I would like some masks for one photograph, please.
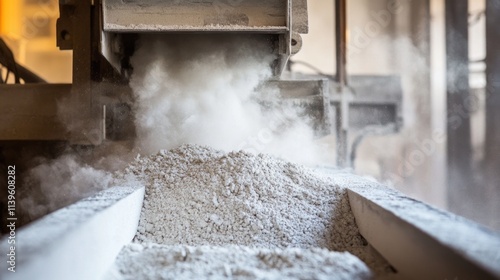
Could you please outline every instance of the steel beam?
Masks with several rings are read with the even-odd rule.
[[[58,21],[57,25],[58,29],[58,45],[63,49],[73,49],[73,84],[70,97],[65,105],[72,109],[65,112],[63,118],[67,120],[66,126],[70,132],[69,141],[74,144],[91,145],[97,145],[101,143],[104,138],[103,109],[101,104],[99,104],[99,93],[96,89],[95,82],[95,76],[98,71],[99,58],[96,51],[99,47],[93,42],[99,42],[100,40],[98,31],[100,31],[99,21],[95,19],[100,17],[98,10],[90,1],[63,1],[61,7],[61,17]]]

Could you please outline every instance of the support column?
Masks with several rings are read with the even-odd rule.
[[[486,5],[486,44],[487,52],[486,63],[487,67],[486,72],[487,81],[486,100],[486,118],[485,157],[484,165],[486,170],[487,194],[488,199],[491,206],[489,211],[492,218],[495,222],[491,225],[500,231],[500,220],[497,215],[500,211],[500,52],[500,2],[497,0],[487,0]]]
[[[337,153],[336,155],[337,159],[337,165],[340,167],[345,167],[349,165],[348,158],[349,151],[348,142],[348,111],[349,107],[345,100],[345,90],[347,83],[347,72],[346,68],[347,62],[347,5],[346,0],[335,0],[335,23],[336,71],[337,92],[341,94],[342,98],[341,104],[336,107],[336,121]]]
[[[447,89],[447,161],[448,197],[448,203],[450,210],[460,214],[466,211],[463,207],[471,204],[464,203],[471,191],[472,185],[472,180],[471,163],[472,157],[471,142],[470,119],[469,113],[466,109],[466,101],[470,96],[469,79],[468,17],[468,0],[446,0],[446,47]]]

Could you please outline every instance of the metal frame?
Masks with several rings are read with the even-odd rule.
[[[0,113],[3,121],[0,123],[2,132],[0,140],[67,140],[73,144],[92,145],[99,145],[104,138],[104,124],[103,119],[104,113],[98,92],[96,82],[101,81],[100,57],[98,53],[98,47],[95,43],[99,35],[99,22],[100,12],[91,1],[59,0],[61,16],[58,20],[57,25],[58,32],[57,37],[58,46],[63,50],[73,49],[73,84],[46,84],[0,85],[0,106],[5,107]],[[64,108],[71,108],[71,110],[64,110]]]
[[[183,31],[196,32],[219,31],[284,33],[292,29],[289,19],[292,14],[291,4],[292,0],[256,0],[226,1],[207,0],[202,2],[194,0],[174,1],[170,0],[160,1],[137,1],[103,0],[104,22],[103,30],[107,32],[173,32]],[[297,24],[302,25],[307,22],[307,17],[298,17]],[[299,7],[301,3],[307,5],[305,0],[293,0],[298,3],[293,7]]]
[[[153,32],[149,29],[140,30],[141,28],[120,29],[120,34],[105,31],[119,31],[107,27],[106,12],[113,12],[105,4],[114,0],[85,1],[75,0],[59,0],[60,16],[57,22],[57,44],[61,50],[73,50],[73,83],[64,87],[70,94],[46,94],[43,103],[50,104],[52,118],[43,123],[24,121],[23,132],[19,132],[1,135],[0,140],[65,140],[73,144],[86,145],[98,145],[106,138],[105,105],[102,101],[104,95],[113,95],[102,90],[108,86],[103,83],[110,83],[116,86],[127,87],[129,75],[127,60],[133,51],[128,49],[123,54],[123,44],[133,45],[134,35],[141,31]],[[231,30],[232,20],[238,18],[236,12],[240,11],[240,7],[236,8],[229,5],[230,12],[216,11],[216,17],[212,19],[229,25],[224,28],[211,28],[205,26],[198,28],[170,28],[169,31],[188,32],[205,32],[209,31],[258,33],[270,35],[276,41],[275,50],[279,57],[274,66],[275,75],[279,76],[284,69],[291,54],[299,51],[301,39],[299,34],[308,32],[307,0],[287,0],[282,15],[284,25],[267,31],[265,26],[245,26]],[[37,112],[36,108],[28,107],[27,103],[22,106],[3,100],[10,97],[2,92],[19,92],[22,88],[14,88],[9,85],[0,93],[0,103],[9,104],[16,109],[17,119],[32,118],[29,112]],[[126,6],[134,1],[115,1],[116,5]],[[22,94],[24,98],[29,99],[33,92],[26,87],[27,93]],[[262,16],[251,9],[245,11],[258,18]],[[60,114],[58,106],[72,110],[64,110],[60,118],[54,117]],[[197,11],[204,12],[203,3],[193,1],[200,6]],[[178,1],[170,1],[177,8],[183,6]],[[51,91],[50,87],[40,87],[40,92]],[[4,129],[14,129],[11,124],[3,124]],[[276,15],[268,14],[263,17],[272,20]],[[162,5],[168,2],[156,1],[153,5]],[[259,0],[264,8],[269,1]],[[46,130],[39,138],[36,133],[41,130]],[[61,133],[62,127],[66,127],[69,133]],[[162,20],[172,20],[165,17],[158,17]],[[280,6],[282,1],[275,0]],[[255,2],[247,1],[243,5]],[[0,113],[7,118],[7,113]],[[209,17],[202,22],[206,24]],[[21,135],[17,139],[13,135]],[[153,6],[153,11],[159,10]],[[132,13],[141,12],[133,10]]]
[[[336,42],[335,46],[336,68],[335,83],[332,87],[330,102],[335,112],[335,129],[337,142],[336,147],[337,166],[342,167],[353,167],[357,148],[367,134],[386,134],[398,132],[402,124],[402,114],[401,110],[402,98],[401,82],[398,77],[382,76],[350,76],[348,80],[347,67],[347,0],[335,0],[335,34]],[[353,130],[362,131],[352,142],[350,138]],[[371,116],[370,120],[365,119],[367,114]]]

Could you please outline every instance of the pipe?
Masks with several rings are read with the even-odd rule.
[[[336,109],[336,124],[337,146],[337,165],[340,167],[348,167],[348,140],[347,125],[348,111],[349,107],[345,100],[343,95],[344,89],[347,85],[347,73],[346,69],[347,59],[347,9],[346,0],[335,0],[335,36],[336,40],[335,44],[336,52],[336,72],[337,92],[342,95],[342,102]]]
[[[335,0],[335,10],[336,48],[336,76],[340,89],[343,89],[347,84],[347,73],[346,69],[347,59],[347,7],[346,0]]]

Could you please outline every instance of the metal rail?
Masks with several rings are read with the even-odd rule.
[[[349,182],[350,186],[348,193],[351,207],[361,234],[397,271],[397,279],[500,279],[500,254],[498,250],[500,246],[500,235],[489,230],[466,219],[447,212],[436,209],[422,202],[410,198],[396,191],[375,183],[351,178]]]

